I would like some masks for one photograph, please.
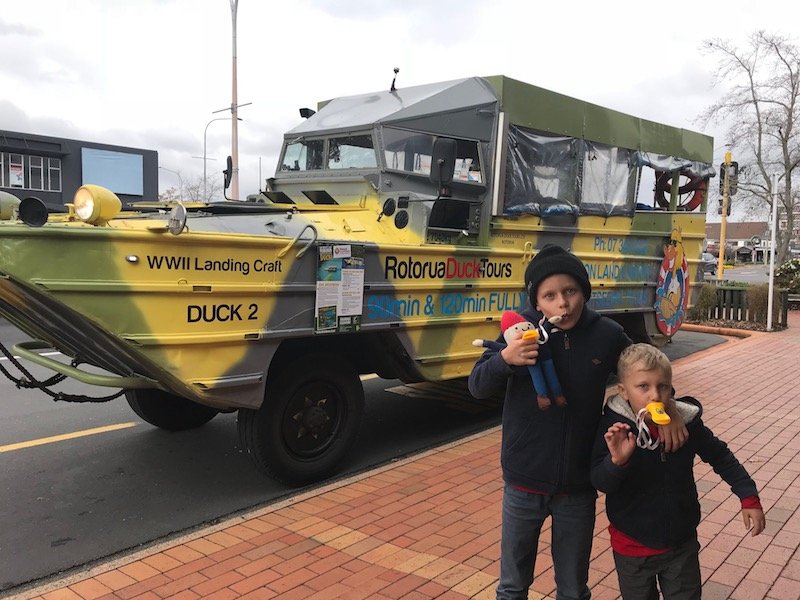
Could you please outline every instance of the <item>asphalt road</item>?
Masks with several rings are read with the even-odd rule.
[[[761,284],[769,282],[769,266],[763,264],[756,263],[740,265],[735,267],[726,267],[722,278],[723,280],[753,284]],[[706,279],[717,280],[716,276],[706,275]]]
[[[261,475],[238,446],[234,414],[223,414],[195,431],[169,433],[140,422],[122,398],[105,404],[56,404],[38,391],[19,390],[3,377],[0,381],[0,547],[0,595],[19,591],[24,584],[47,578],[204,525],[297,492]],[[359,440],[345,464],[341,475],[357,472],[499,424],[501,405],[466,398],[462,387],[424,384],[405,386],[398,382],[373,378],[365,381],[366,411]],[[723,341],[719,336],[680,331],[664,349],[673,359]],[[9,346],[24,336],[4,323],[0,323],[0,341]],[[66,382],[60,387],[73,393],[97,393],[78,382]],[[111,426],[121,427],[63,440],[53,437]],[[46,375],[41,369],[31,369],[38,376]]]

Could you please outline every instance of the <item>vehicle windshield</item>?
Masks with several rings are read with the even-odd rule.
[[[371,135],[363,134],[321,139],[301,139],[287,143],[281,164],[280,171],[315,171],[327,169],[344,169],[377,168],[377,159]]]

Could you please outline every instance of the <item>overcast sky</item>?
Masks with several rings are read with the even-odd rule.
[[[745,44],[749,35],[759,29],[792,37],[800,20],[800,7],[787,0],[634,2],[503,0],[239,0],[237,38],[239,103],[253,103],[239,109],[240,195],[263,189],[263,180],[274,173],[283,132],[301,122],[297,109],[331,97],[389,89],[395,67],[399,67],[398,87],[473,76],[501,74],[649,119],[697,130],[696,116],[724,91],[711,85],[717,59],[700,51],[704,39],[723,38]],[[29,0],[1,3],[0,24],[0,128],[158,150],[160,165],[189,178],[203,174],[203,132],[217,110],[231,107],[232,26],[230,0]],[[208,175],[220,172],[230,151],[231,122],[219,120],[207,128]],[[160,190],[177,184],[176,174],[160,170]],[[716,164],[724,152],[720,131],[703,131],[716,137]]]

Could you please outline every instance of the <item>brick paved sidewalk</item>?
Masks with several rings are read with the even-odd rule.
[[[152,600],[164,598],[386,599],[492,599],[498,571],[501,489],[499,462],[500,430],[496,428],[467,439],[264,508],[222,524],[17,596],[47,600],[110,598]],[[699,531],[702,548],[700,558],[706,599],[800,599],[800,438],[800,392],[797,385],[800,360],[800,313],[792,312],[788,331],[754,334],[746,339],[729,338],[727,342],[675,362],[675,387],[679,394],[692,394],[704,402],[706,424],[731,447],[756,480],[767,515],[767,529],[760,537],[748,537],[740,518],[737,500],[714,472],[702,463],[695,468],[704,515]],[[618,598],[618,594],[601,495],[589,580],[595,599]],[[549,551],[539,555],[531,598],[553,597],[555,588]],[[540,541],[540,551],[547,550],[549,535],[547,531]]]

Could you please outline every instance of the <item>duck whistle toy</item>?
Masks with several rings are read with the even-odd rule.
[[[658,425],[670,424],[671,419],[665,410],[664,402],[650,402],[645,407],[650,415],[653,422]]]

